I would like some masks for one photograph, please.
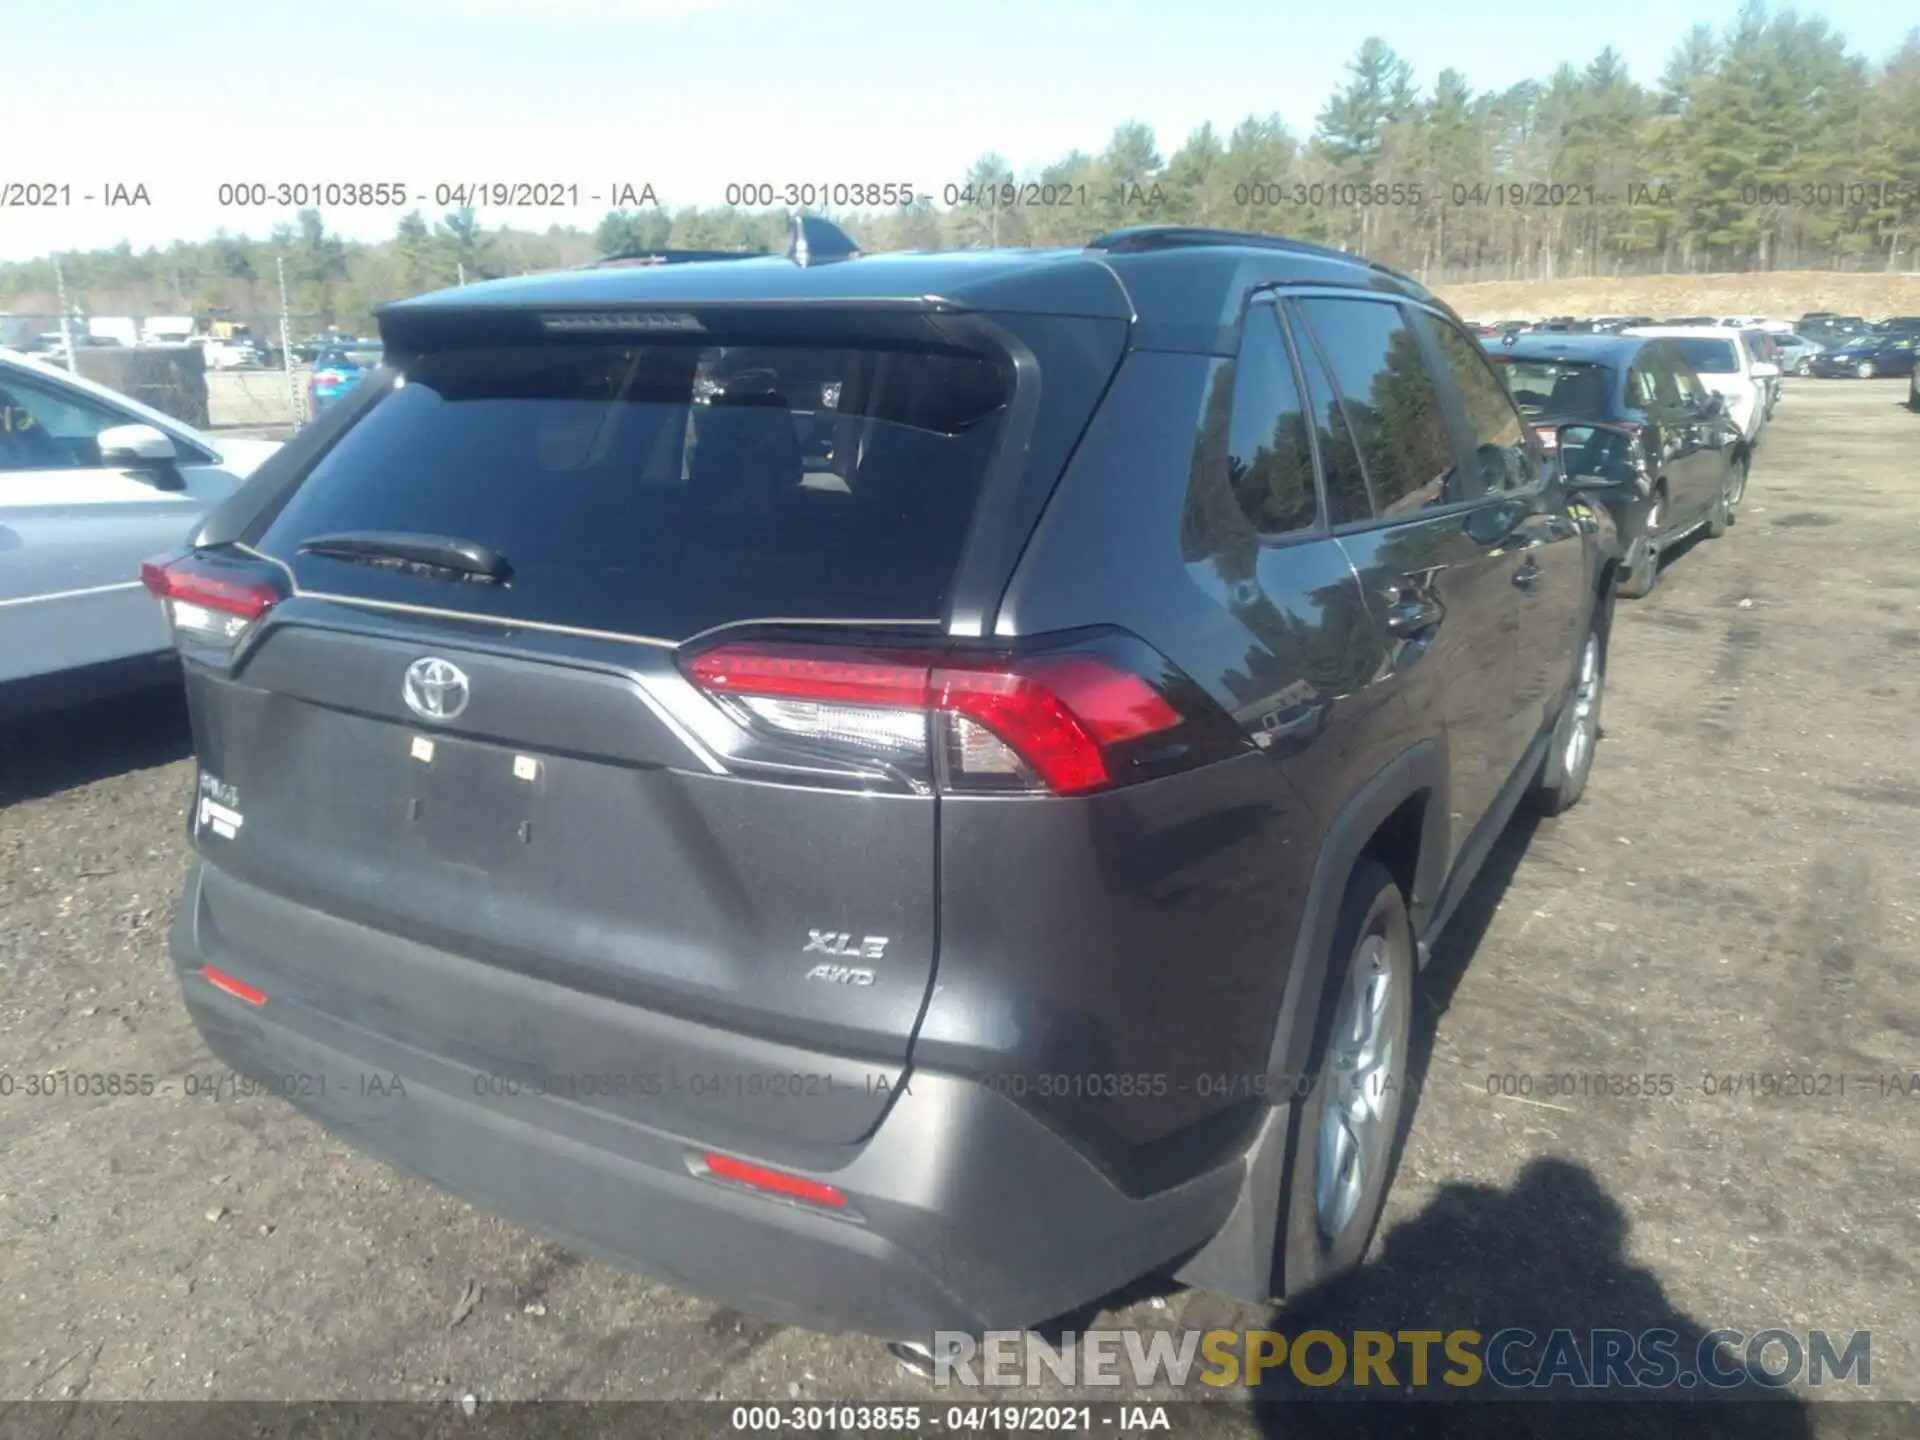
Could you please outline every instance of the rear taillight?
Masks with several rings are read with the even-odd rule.
[[[332,370],[315,371],[311,378],[312,384],[316,386],[324,385],[329,386],[335,386],[343,383],[345,377],[340,372]]]
[[[865,649],[807,643],[731,643],[694,655],[683,663],[689,678],[741,724],[784,740],[886,763],[926,776],[944,790],[1087,793],[1223,754],[1239,734],[1194,686],[1133,637],[1106,636],[1082,645],[1022,655]]]
[[[1534,428],[1544,447],[1550,450],[1557,449],[1558,443],[1558,426],[1543,426]]]
[[[145,587],[161,601],[178,645],[230,650],[237,648],[267,611],[284,596],[272,579],[253,568],[191,554],[178,557],[160,557],[143,563],[140,576]]]

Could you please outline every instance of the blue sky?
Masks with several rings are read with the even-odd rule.
[[[0,209],[0,260],[130,241],[137,247],[227,230],[263,235],[288,212],[221,209],[221,181],[400,181],[420,192],[439,182],[559,180],[593,194],[610,181],[650,182],[666,204],[717,204],[728,180],[910,181],[935,194],[989,148],[1023,169],[1079,148],[1096,151],[1122,120],[1145,120],[1169,150],[1203,120],[1226,128],[1250,113],[1277,113],[1302,135],[1364,37],[1378,33],[1414,64],[1421,86],[1452,65],[1477,89],[1502,87],[1616,46],[1638,79],[1651,81],[1689,24],[1731,22],[1738,0],[1701,7],[1656,0],[1487,6],[1478,0],[1389,0],[1318,6],[1244,0],[972,0],[963,6],[838,0],[391,0],[376,5],[247,0],[0,0],[0,180],[71,183],[75,208],[40,212]],[[1826,17],[1860,51],[1881,59],[1897,45],[1911,14],[1887,0],[1832,0],[1800,8]],[[113,211],[78,200],[107,181],[146,184],[152,208]],[[389,235],[396,213],[334,211],[329,223],[351,236]],[[578,211],[520,212],[518,223],[594,223],[607,206],[584,203]]]

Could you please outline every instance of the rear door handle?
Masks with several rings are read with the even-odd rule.
[[[1398,586],[1389,588],[1385,597],[1390,607],[1385,622],[1387,630],[1396,637],[1409,638],[1420,635],[1434,628],[1440,621],[1444,613],[1441,605],[1434,600]]]
[[[1530,558],[1527,563],[1512,575],[1512,580],[1515,586],[1528,593],[1532,593],[1542,573],[1541,568]]]

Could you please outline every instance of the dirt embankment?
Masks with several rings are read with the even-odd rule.
[[[1645,314],[1659,319],[1696,314],[1754,314],[1791,320],[1808,311],[1825,310],[1877,319],[1898,314],[1920,314],[1920,273],[1769,272],[1765,273],[1570,278],[1565,280],[1488,282],[1435,286],[1436,291],[1463,316],[1478,318],[1534,318],[1552,315]]]

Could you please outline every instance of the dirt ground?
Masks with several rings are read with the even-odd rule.
[[[1920,1398],[1920,1093],[1904,1086],[1920,1065],[1920,729],[1920,416],[1904,410],[1905,383],[1791,381],[1736,528],[1674,556],[1653,598],[1620,604],[1600,757],[1583,803],[1565,817],[1511,833],[1434,961],[1417,1029],[1421,1091],[1386,1223],[1367,1272],[1319,1312],[1284,1319],[1399,1329],[1535,1325],[1871,1331],[1874,1394]],[[170,975],[164,937],[188,856],[183,813],[193,776],[181,712],[169,703],[111,706],[0,738],[0,1071],[17,1082],[0,1104],[0,1400],[34,1398],[947,1398],[867,1341],[769,1325],[574,1256],[363,1158],[274,1100],[28,1096],[18,1082],[33,1072],[212,1073]],[[1263,1315],[1151,1285],[1114,1301],[1097,1323],[1153,1327],[1263,1323]],[[1670,1074],[1669,1095],[1547,1095],[1546,1075]],[[1766,1435],[1838,1434],[1846,1406],[1792,1403]],[[1803,1076],[1812,1094],[1774,1093],[1777,1075]]]
[[[1575,278],[1549,281],[1484,282],[1433,287],[1462,316],[1477,318],[1533,318],[1556,315],[1645,314],[1661,319],[1686,315],[1757,315],[1793,321],[1806,312],[1825,310],[1875,319],[1920,313],[1920,274],[1805,272],[1779,271],[1748,274],[1729,274]]]

